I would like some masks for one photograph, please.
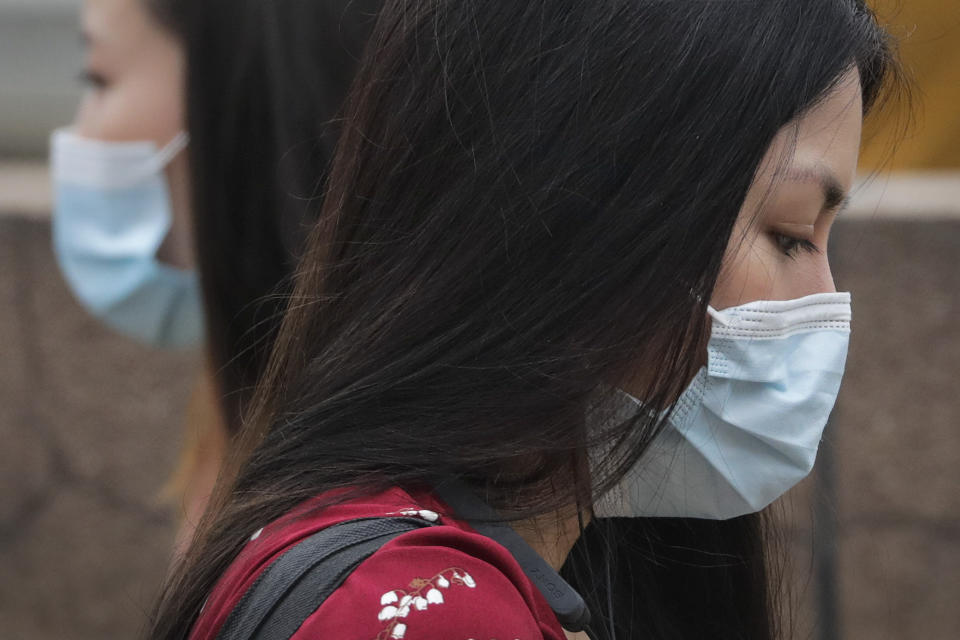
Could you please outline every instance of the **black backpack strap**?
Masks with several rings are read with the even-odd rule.
[[[424,520],[401,517],[385,517],[353,520],[331,526],[305,539],[285,552],[263,571],[232,610],[217,636],[217,640],[288,640],[302,624],[343,582],[359,564],[386,543],[404,533],[432,525]]]

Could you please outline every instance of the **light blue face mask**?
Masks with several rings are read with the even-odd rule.
[[[682,517],[725,519],[760,511],[806,477],[812,469],[825,425],[838,395],[849,343],[851,310],[849,293],[824,293],[789,301],[759,301],[719,311],[710,308],[713,326],[708,348],[708,362],[680,397],[667,424],[628,475],[593,505],[597,517]],[[623,420],[642,411],[639,401],[623,391],[615,391],[614,415]]]
[[[51,168],[54,188],[53,245],[61,269],[73,293],[88,311],[115,330],[149,345],[166,349],[199,345],[203,338],[203,314],[197,274],[159,263],[155,256],[172,224],[171,206],[164,170],[167,164],[187,146],[187,134],[181,133],[161,151],[151,142],[104,142],[81,138],[67,130],[57,130],[51,137]]]

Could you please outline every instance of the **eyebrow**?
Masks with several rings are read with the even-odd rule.
[[[850,197],[841,184],[838,178],[828,167],[821,163],[811,165],[791,167],[785,175],[789,178],[801,182],[814,182],[819,183],[822,189],[824,202],[823,208],[827,211],[841,211],[847,208],[850,202]]]

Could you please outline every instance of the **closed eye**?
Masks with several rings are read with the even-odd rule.
[[[104,76],[94,71],[88,70],[83,70],[78,76],[79,81],[85,86],[97,90],[102,90],[107,86],[108,82]]]
[[[812,242],[809,240],[786,235],[781,233],[773,232],[772,236],[777,245],[779,250],[785,255],[794,259],[802,252],[813,254],[817,254],[821,253],[820,249]]]

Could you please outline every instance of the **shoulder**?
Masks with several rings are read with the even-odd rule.
[[[564,638],[556,621],[506,550],[485,537],[451,526],[437,526],[409,532],[391,541],[363,562],[303,625],[294,636],[294,640],[309,640],[334,637],[346,640],[466,640],[470,639],[497,640],[558,640]]]
[[[389,517],[421,518],[435,525],[411,531],[391,540],[360,564],[302,625],[291,640],[355,640],[564,640],[564,633],[545,600],[506,549],[449,515],[450,509],[432,497],[395,489],[347,501],[315,510],[311,501],[256,532],[214,588],[191,634],[191,640],[212,640],[249,589],[272,563],[309,536],[334,525],[357,519]]]

